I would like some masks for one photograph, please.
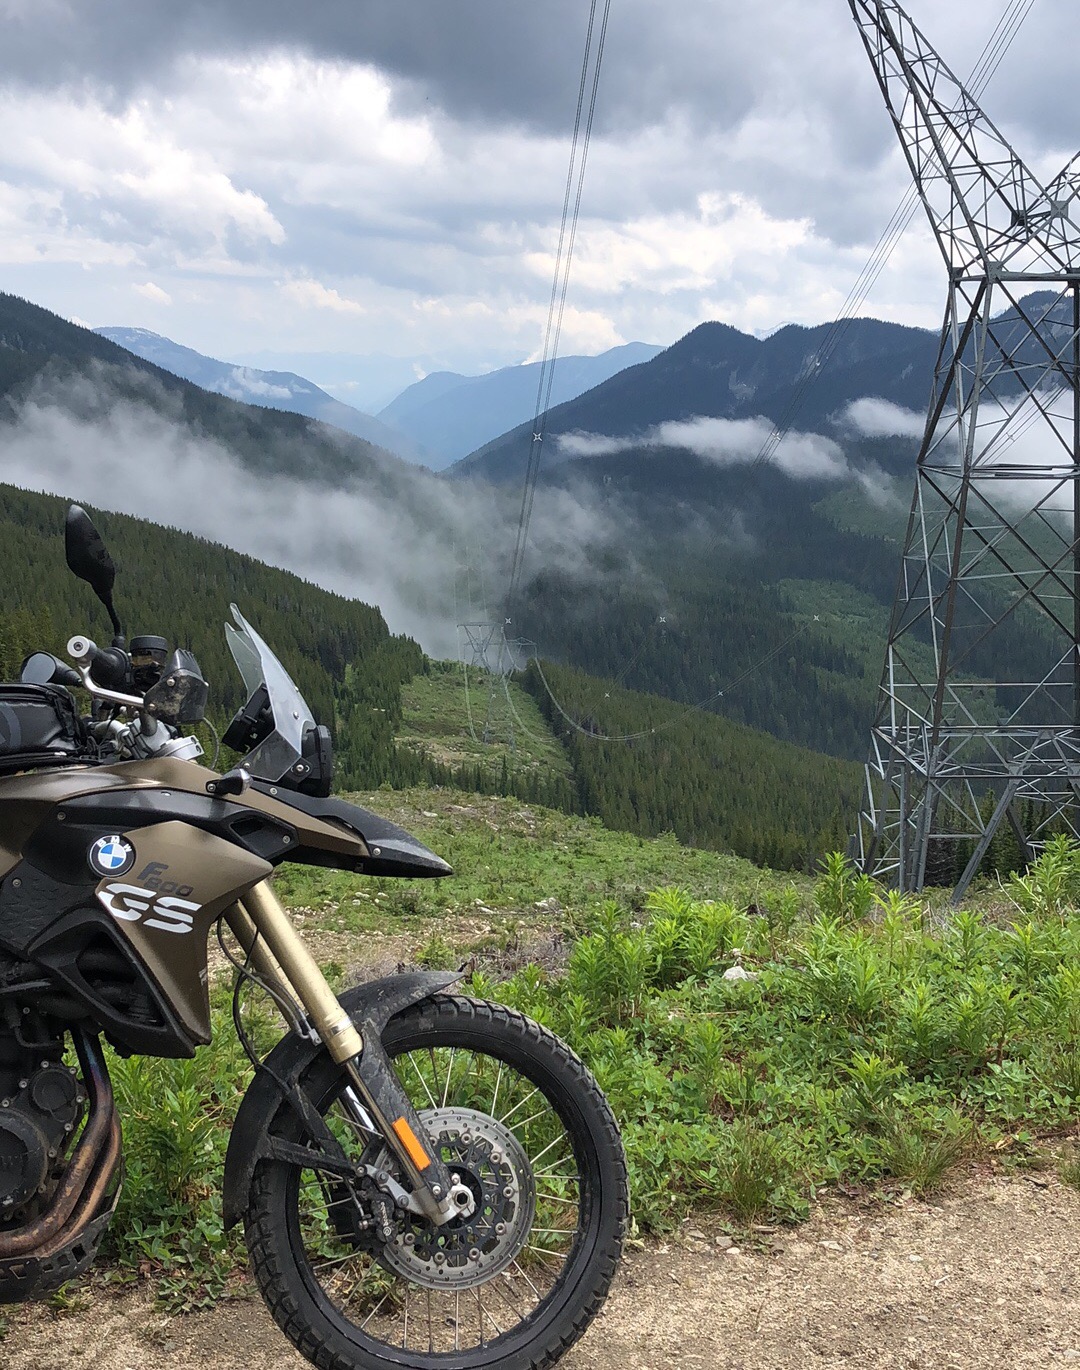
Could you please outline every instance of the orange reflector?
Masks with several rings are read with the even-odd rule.
[[[430,1166],[431,1160],[403,1115],[397,1119],[392,1125],[395,1132],[401,1141],[417,1169],[421,1171]]]

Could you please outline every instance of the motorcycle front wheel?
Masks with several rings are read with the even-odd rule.
[[[302,1354],[324,1370],[536,1370],[552,1364],[579,1338],[602,1305],[617,1267],[628,1213],[627,1169],[616,1122],[592,1075],[562,1041],[521,1014],[484,1001],[439,995],[390,1020],[383,1043],[462,1196],[463,1214],[438,1229],[411,1214],[383,1212],[394,1234],[376,1236],[353,1189],[330,1175],[274,1160],[261,1160],[255,1169],[244,1230],[257,1281],[275,1321]],[[362,1130],[343,1103],[344,1077],[325,1054],[309,1070],[300,1085],[348,1152],[393,1173],[395,1163],[382,1142]],[[303,1146],[309,1139],[291,1109],[274,1130]]]

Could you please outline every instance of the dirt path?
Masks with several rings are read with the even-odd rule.
[[[708,1225],[689,1225],[678,1241],[630,1252],[607,1308],[581,1343],[561,1364],[568,1370],[665,1370],[669,1365],[726,1370],[850,1370],[864,1367],[984,1370],[1080,1365],[1080,1194],[1042,1178],[970,1181],[935,1206],[912,1202],[864,1210],[850,1203],[831,1206],[799,1229],[763,1239],[775,1244],[770,1252],[742,1253],[722,1250]],[[57,1314],[45,1309],[19,1309],[0,1348],[0,1363],[8,1370],[298,1370],[305,1366],[269,1320],[257,1298],[229,1303],[210,1313],[171,1319],[153,1311],[147,1293],[100,1298],[88,1309]]]

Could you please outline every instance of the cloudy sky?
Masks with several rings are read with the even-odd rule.
[[[541,346],[588,8],[588,0],[227,0],[0,0],[0,286],[85,323],[142,325],[229,361],[258,351],[388,353],[471,371],[525,359]],[[596,352],[632,338],[667,344],[707,317],[759,332],[785,321],[816,322],[834,316],[909,181],[846,1],[613,0],[562,351]],[[1080,144],[1074,96],[1080,13],[1072,0],[1038,0],[983,102],[1036,171],[1050,176]],[[891,260],[865,311],[901,322],[935,325],[944,298],[943,266],[919,221]],[[910,10],[957,72],[968,73],[1004,8],[1004,0],[911,0]]]

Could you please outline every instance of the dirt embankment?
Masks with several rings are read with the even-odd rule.
[[[577,1348],[561,1363],[568,1370],[650,1370],[678,1366],[725,1370],[991,1370],[1080,1365],[1080,1194],[1039,1176],[1028,1179],[984,1179],[966,1182],[937,1204],[831,1205],[800,1229],[761,1236],[769,1250],[739,1250],[707,1223],[689,1223],[678,1240],[630,1252],[605,1311]],[[293,1352],[255,1298],[224,1304],[209,1313],[172,1319],[152,1310],[149,1290],[115,1296],[102,1295],[69,1312],[35,1308],[14,1311],[0,1355],[5,1370],[298,1370],[308,1364]]]

